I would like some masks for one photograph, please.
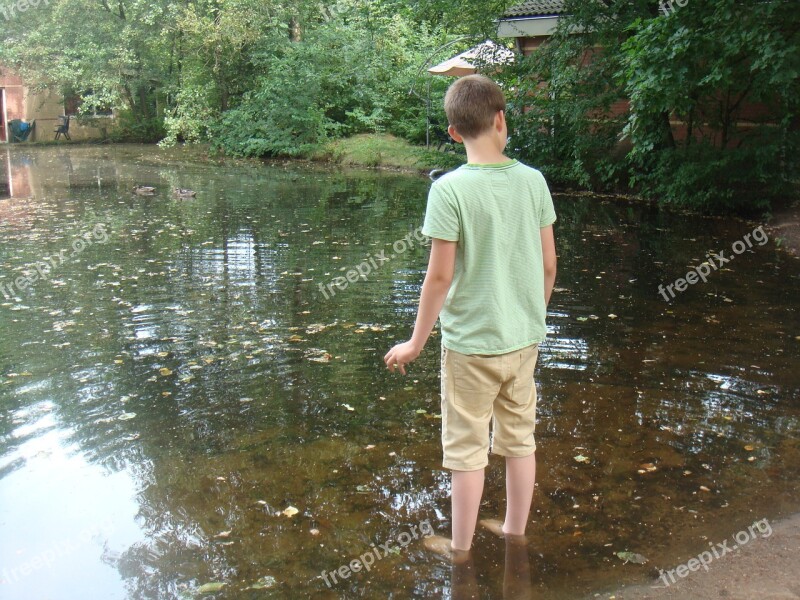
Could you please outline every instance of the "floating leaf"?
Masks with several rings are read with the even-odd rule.
[[[747,452],[752,451],[754,450],[754,446],[750,444],[748,444],[744,446],[744,450],[749,451]]]
[[[215,537],[220,538],[227,538],[231,535],[232,531],[233,530],[226,530],[228,531],[223,531],[217,534]]]
[[[225,587],[226,583],[222,582],[211,582],[200,586],[197,590],[198,593],[203,593],[216,592],[221,590]]]
[[[583,463],[587,463],[591,460],[589,458],[581,454],[580,454],[573,457],[576,462]]]
[[[707,487],[703,485],[702,485],[699,487],[700,491],[706,492],[710,492],[711,490]]]
[[[621,551],[615,553],[617,557],[624,561],[625,564],[629,562],[637,564],[644,564],[649,560],[641,554],[630,552],[625,551]]]
[[[283,515],[287,517],[292,517],[295,515],[299,513],[299,511],[296,507],[292,506],[288,506],[282,513]]]
[[[277,581],[275,577],[267,575],[261,578],[256,582],[250,586],[250,589],[267,589],[272,587],[276,585]]]
[[[355,410],[351,405],[344,403],[342,405],[345,409],[349,411],[353,411]]]
[[[615,314],[612,313],[608,315],[608,318],[613,319],[614,319],[618,318],[616,314]]]
[[[163,367],[159,369],[159,371],[160,375],[164,376],[168,376],[172,374],[174,372],[170,369],[165,367]]]
[[[119,420],[123,421],[132,419],[136,417],[136,413],[132,412],[126,412],[128,413],[124,413],[118,417],[118,421]]]

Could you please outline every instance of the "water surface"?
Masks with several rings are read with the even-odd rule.
[[[295,164],[249,165],[200,160],[195,153],[141,146],[12,148],[3,156],[13,198],[0,199],[0,284],[8,285],[43,261],[52,266],[45,276],[0,301],[0,598],[436,598],[457,596],[461,574],[421,550],[418,540],[401,549],[396,539],[424,521],[445,535],[449,529],[448,474],[441,469],[437,335],[405,378],[385,372],[381,359],[388,347],[410,335],[428,250],[409,236],[422,222],[428,180],[410,175],[329,170]],[[561,194],[556,197],[559,271],[539,366],[538,473],[526,578],[540,598],[578,598],[623,582],[645,581],[762,518],[775,519],[798,510],[800,372],[798,368],[800,264],[770,241],[744,253],[667,304],[657,291],[703,261],[708,251],[728,250],[759,224],[665,213],[650,206]],[[503,598],[504,542],[478,533],[473,576],[483,598]],[[389,539],[394,550],[369,568],[327,586],[320,574],[338,569]],[[504,509],[502,460],[491,458],[481,514],[498,518]],[[324,285],[382,251],[393,258],[333,295]],[[645,555],[647,564],[624,563],[615,553],[627,551]],[[172,186],[197,190],[193,200],[172,199]],[[131,193],[135,183],[157,187],[152,198]]]

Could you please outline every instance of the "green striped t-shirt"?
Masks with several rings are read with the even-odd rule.
[[[440,315],[443,347],[465,354],[501,354],[543,341],[546,334],[543,262],[540,229],[555,222],[556,216],[548,187],[540,171],[514,160],[497,164],[466,164],[436,180],[431,186],[422,232],[429,237],[458,242],[453,280]]]

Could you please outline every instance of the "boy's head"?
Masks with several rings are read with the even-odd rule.
[[[500,111],[505,111],[506,105],[504,94],[497,84],[484,75],[470,75],[458,79],[449,87],[444,100],[444,107],[449,123],[461,137],[469,139],[478,137],[493,126],[496,115]]]

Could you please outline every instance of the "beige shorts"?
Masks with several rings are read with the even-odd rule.
[[[443,466],[448,469],[463,471],[479,470],[487,466],[490,441],[490,420],[492,424],[491,452],[495,454],[510,457],[525,457],[535,452],[536,446],[534,438],[536,403],[537,398],[534,377],[534,371],[538,355],[538,343],[502,355],[467,355],[442,347],[441,360],[442,424]]]

